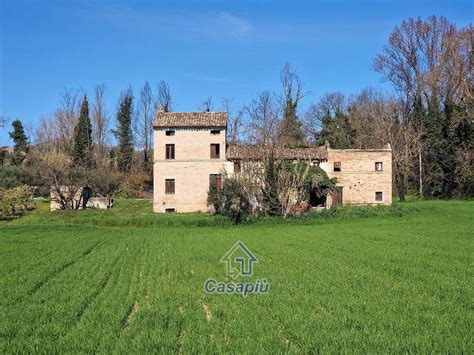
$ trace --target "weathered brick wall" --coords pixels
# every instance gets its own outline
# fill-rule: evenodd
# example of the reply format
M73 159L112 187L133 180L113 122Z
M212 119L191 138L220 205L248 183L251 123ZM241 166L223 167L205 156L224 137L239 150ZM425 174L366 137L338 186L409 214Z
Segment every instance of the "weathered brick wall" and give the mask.
M391 149L365 150L342 150L328 149L328 157L327 172L329 176L337 178L337 186L342 186L343 204L392 204L392 154ZM380 202L375 200L375 192L380 190L383 194L383 201ZM383 162L383 171L375 171L375 162ZM341 162L341 172L335 172L334 170L334 162Z
M154 212L165 212L166 208L175 208L177 212L207 211L207 195L209 187L209 175L222 173L225 168L230 174L233 169L233 164L225 160L225 129L218 135L211 135L210 129L176 129L174 136L166 136L164 129L155 129L154 134ZM165 144L175 144L175 160L165 160ZM210 144L220 144L220 159L210 159ZM165 194L165 179L175 179L175 194Z

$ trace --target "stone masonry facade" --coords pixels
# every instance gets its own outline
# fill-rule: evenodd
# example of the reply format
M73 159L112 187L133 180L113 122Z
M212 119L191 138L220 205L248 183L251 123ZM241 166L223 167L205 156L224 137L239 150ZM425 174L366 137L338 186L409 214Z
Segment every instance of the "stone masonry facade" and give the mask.
M341 188L343 205L360 204L392 204L392 154L391 150L388 146L384 149L348 149L338 150L328 148L328 162L325 169L329 177L338 179L336 185ZM335 163L340 168L335 170Z
M154 123L154 211L158 213L169 212L181 212L208 211L207 196L211 180L217 176L232 175L234 171L234 164L251 156L251 152L243 147L227 147L226 138L227 114L214 112L172 113L159 111ZM317 164L327 172L328 176L336 178L339 189L339 197L335 199L329 195L326 206L330 206L337 200L343 204L392 204L392 168L390 148L369 150L338 150L325 147L291 150L286 149L281 153L285 159L305 159Z

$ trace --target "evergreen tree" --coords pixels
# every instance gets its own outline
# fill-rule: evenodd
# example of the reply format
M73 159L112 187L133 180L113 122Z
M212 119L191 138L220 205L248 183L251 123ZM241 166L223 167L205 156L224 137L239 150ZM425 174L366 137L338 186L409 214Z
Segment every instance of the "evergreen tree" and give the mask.
M276 161L273 151L268 157L265 163L265 178L264 187L262 191L263 195L263 205L265 212L269 215L273 216L281 214L281 209L280 204L278 198L278 172L277 168Z
M16 119L18 120L12 121L13 131L9 133L10 137L14 143L14 149L12 163L15 165L19 165L24 160L26 152L27 154L29 150L28 140L25 133L24 128L20 120Z
M75 164L90 164L92 157L92 127L89 115L89 106L88 101L85 95L81 107L79 119L77 124L75 128L74 135L73 157Z
M348 114L337 108L334 118L329 111L321 118L322 127L317 144L321 145L325 144L326 141L328 141L331 147L335 149L345 149L350 148L354 135L355 131L352 127L350 123Z
M305 145L305 137L303 132L301 123L298 118L296 111L299 99L300 98L294 99L290 96L286 98L286 103L284 109L284 116L282 121L279 127L279 138L280 142L287 146L296 147Z
M285 64L280 75L281 82L283 87L284 98L283 119L278 129L278 139L280 144L291 147L296 147L305 145L305 136L302 130L302 126L297 115L297 108L302 96L302 85L298 77L291 67L290 63L285 63Z
M124 94L122 96L117 114L117 129L112 132L117 139L118 143L117 151L115 153L118 169L123 172L130 171L134 150L133 145L132 122L132 104L133 98L130 89Z
M425 115L425 111L423 105L422 99L421 97L421 93L418 93L414 99L413 102L413 119L415 123L415 124L419 125L423 124Z
M437 98L433 96L428 102L426 113L423 117L422 125L423 139L423 143L427 148L425 153L424 168L426 178L424 186L424 194L438 197L442 196L444 189L444 177L445 173L443 168L449 158L446 155L447 151L446 140L447 129L445 116L440 109Z

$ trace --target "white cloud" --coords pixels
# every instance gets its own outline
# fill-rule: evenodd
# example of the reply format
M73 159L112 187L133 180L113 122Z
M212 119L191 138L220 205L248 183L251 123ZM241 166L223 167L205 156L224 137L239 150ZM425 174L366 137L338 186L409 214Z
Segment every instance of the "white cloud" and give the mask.
M129 7L109 7L101 11L101 17L112 25L126 28L130 30L137 30L150 33L163 32L167 34L174 34L186 36L195 36L211 38L243 38L248 37L251 33L253 28L250 22L244 18L225 11L200 13L192 12L171 12L145 11Z

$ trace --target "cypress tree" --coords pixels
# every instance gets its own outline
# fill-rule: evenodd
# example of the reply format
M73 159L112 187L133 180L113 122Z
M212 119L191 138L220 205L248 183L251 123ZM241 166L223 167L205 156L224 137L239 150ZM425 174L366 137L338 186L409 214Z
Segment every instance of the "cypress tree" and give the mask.
M274 155L273 150L267 160L265 166L265 180L264 187L262 191L263 195L263 205L265 212L269 215L273 216L281 214L281 210L278 198L278 173Z
M18 120L12 121L13 131L9 133L10 137L14 143L14 149L12 163L15 165L19 165L24 159L26 153L28 153L29 149L28 141L25 133L24 128L20 120L16 119Z
M89 106L88 101L85 95L81 106L79 119L77 124L75 128L74 135L73 157L75 164L90 164L92 156L92 127L89 115Z
M130 170L134 151L133 147L132 122L132 102L133 98L130 89L122 96L117 114L117 129L113 131L114 136L117 138L118 142L117 150L115 156L116 156L117 166L120 171L125 172Z

